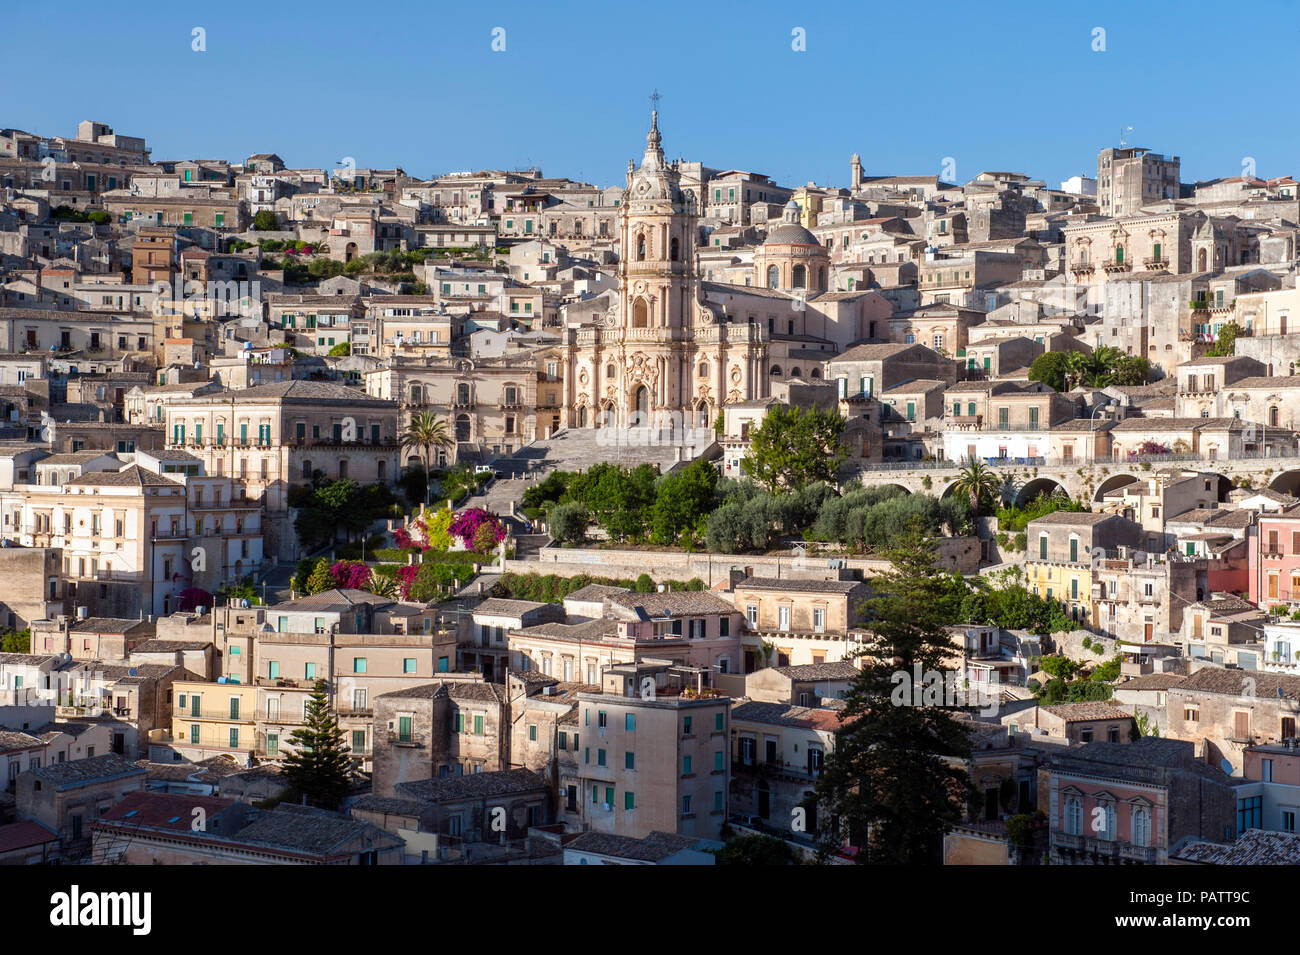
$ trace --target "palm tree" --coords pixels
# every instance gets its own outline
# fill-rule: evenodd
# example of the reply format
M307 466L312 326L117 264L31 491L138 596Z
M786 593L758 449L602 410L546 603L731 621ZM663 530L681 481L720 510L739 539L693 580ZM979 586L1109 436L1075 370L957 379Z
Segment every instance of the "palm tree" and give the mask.
M952 488L954 493L967 497L970 501L973 514L977 519L980 515L982 507L986 502L991 501L1003 486L1003 481L993 469L984 462L974 457L969 457Z
M1064 383L1066 391L1086 383L1100 373L1104 372L1104 366L1098 361L1095 353L1072 351L1067 355L1064 365Z
M432 457L434 449L446 449L453 446L454 441L448 432L446 420L431 411L422 411L413 415L407 428L400 438L400 445L403 450L414 448L419 450L424 466L426 482L426 492L425 503L427 508L429 501L428 479L432 469Z

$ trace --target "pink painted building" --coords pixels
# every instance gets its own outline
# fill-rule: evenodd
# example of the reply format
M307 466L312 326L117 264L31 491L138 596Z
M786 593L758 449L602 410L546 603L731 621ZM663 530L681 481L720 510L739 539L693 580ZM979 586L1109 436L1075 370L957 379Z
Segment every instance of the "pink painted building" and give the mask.
M1278 604L1300 604L1300 504L1287 510L1275 513L1261 513L1256 524L1248 528L1249 554L1249 600L1263 608Z
M1049 755L1039 771L1039 806L1048 813L1051 864L1166 864L1171 850L1188 838L1227 843L1236 838L1236 785L1229 776L1196 760L1193 743L1145 736L1131 743L1092 743Z

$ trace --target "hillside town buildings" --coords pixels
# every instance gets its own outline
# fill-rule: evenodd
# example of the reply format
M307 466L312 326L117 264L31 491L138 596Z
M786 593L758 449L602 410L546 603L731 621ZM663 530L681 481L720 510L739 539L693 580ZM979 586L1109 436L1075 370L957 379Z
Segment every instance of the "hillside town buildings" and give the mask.
M708 548L702 522L663 540L620 540L590 520L588 540L557 540L550 511L525 496L549 477L614 463L652 487L699 461L739 483L775 408L839 415L844 462L826 494L929 495L936 513L970 497L964 470L991 468L998 487L933 534L941 571L1006 586L1059 614L1033 630L975 618L952 624L945 663L962 687L961 726L977 745L960 764L975 794L935 853L946 864L1166 864L1292 854L1300 788L1300 297L1300 188L1290 176L1183 182L1183 160L1139 146L1106 147L1060 189L1021 171L984 170L962 183L874 170L870 153L851 155L843 184L805 183L667 154L656 109L639 155L612 186L522 170L296 169L274 151L227 159L157 160L145 140L87 120L69 137L0 128L0 636L0 863L413 865L424 864L708 865L736 835L768 835L802 859L845 863L867 848L818 794L842 740L871 713L855 705L874 638L870 605L889 555L765 511L770 547ZM286 767L317 719L337 724L351 788L333 811L292 804ZM410 544L413 531L430 534L444 512L490 511L504 531L490 547ZM363 563L388 586L312 576L341 562ZM530 573L546 585L526 595L510 588ZM203 807L206 830L177 821Z

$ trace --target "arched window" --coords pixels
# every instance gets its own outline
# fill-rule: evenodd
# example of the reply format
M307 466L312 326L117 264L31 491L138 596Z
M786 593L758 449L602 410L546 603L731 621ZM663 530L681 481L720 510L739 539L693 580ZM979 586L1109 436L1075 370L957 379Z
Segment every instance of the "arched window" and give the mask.
M1065 810L1065 824L1067 835L1082 835L1082 820L1081 803L1078 797L1071 797L1066 801Z
M612 379L616 377L616 367L613 363L606 365L606 375L607 379Z
M463 413L457 416L455 426L455 437L458 442L467 442L471 440L471 429L470 418L468 414Z
M416 384L412 384L410 391L410 400L412 404L419 404L421 401L421 397L422 393L420 385Z
M792 287L798 289L807 288L806 270L805 266L801 265L796 265L792 271Z
M1134 808L1132 812L1131 837L1131 844L1138 847L1147 847L1150 843L1150 817L1148 811L1143 808Z
M1206 271L1207 255L1205 248L1198 251L1197 266L1197 270L1202 272Z
M710 419L709 407L707 403L701 402L698 407L697 418L697 426L701 428L707 428L710 424Z
M800 377L801 370L797 365L791 369L790 374L791 377L796 378Z
M588 419L587 408L585 405L578 409L578 428L586 428Z
M646 259L647 249L647 242L644 234L639 234L637 237L637 250L636 257L638 261L643 261Z
M639 328L645 328L649 326L648 311L648 307L644 299L638 299L633 307L633 318L632 327Z
M811 379L820 379L821 375L820 370L814 367L811 371L810 374Z
M771 376L777 377L782 375L782 368L778 365L773 365L770 371Z
M771 265L767 270L767 287L770 289L775 289L779 287L779 268L775 265Z
M670 240L670 261L678 261L679 255L679 240L675 237Z
M704 379L708 377L709 371L709 366L707 362L702 362L698 367L698 378Z
M1114 841L1116 838L1116 815L1114 803L1105 803L1100 807L1103 811L1099 816L1103 827L1097 834L1098 838L1105 841Z
M457 383L457 404L462 405L466 405L470 404L470 385L467 383Z
M1272 427L1279 427L1279 408L1276 406L1271 406L1268 413L1269 421L1269 425Z

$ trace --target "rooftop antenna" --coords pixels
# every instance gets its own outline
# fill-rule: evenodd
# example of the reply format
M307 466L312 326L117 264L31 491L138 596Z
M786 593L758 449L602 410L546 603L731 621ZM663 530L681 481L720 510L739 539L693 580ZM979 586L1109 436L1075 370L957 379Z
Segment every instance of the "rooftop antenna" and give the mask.
M1126 146L1125 135L1127 132L1134 131L1132 126L1122 127L1120 132L1119 141L1120 148Z

